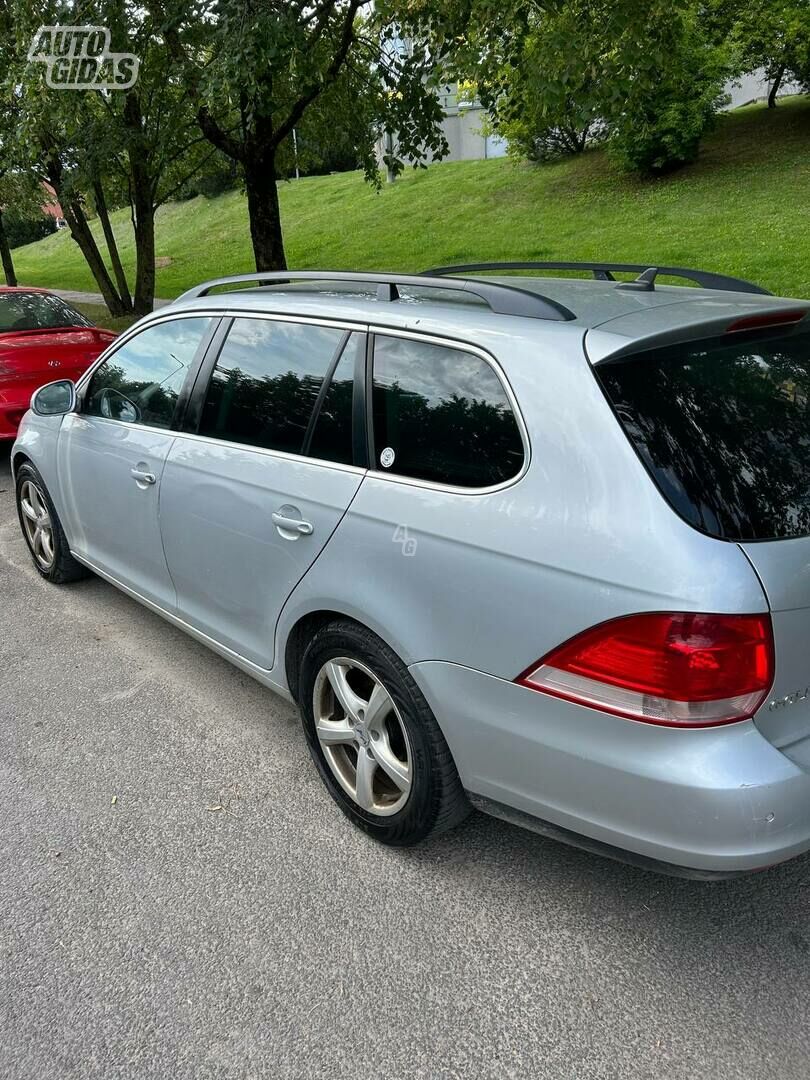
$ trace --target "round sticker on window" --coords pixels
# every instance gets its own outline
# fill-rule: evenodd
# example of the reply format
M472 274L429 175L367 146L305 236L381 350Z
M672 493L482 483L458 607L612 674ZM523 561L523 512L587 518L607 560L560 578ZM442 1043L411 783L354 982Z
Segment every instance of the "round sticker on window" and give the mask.
M380 454L380 463L383 468L390 468L393 464L395 460L395 451L390 447L385 447Z

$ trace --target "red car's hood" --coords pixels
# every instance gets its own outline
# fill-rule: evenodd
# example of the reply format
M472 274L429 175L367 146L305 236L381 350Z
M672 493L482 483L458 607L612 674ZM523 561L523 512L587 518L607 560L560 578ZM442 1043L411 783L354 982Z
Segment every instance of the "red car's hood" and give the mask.
M0 380L29 376L35 373L44 373L52 380L60 378L77 378L117 335L111 331L95 328L76 327L45 330L7 331L0 333Z

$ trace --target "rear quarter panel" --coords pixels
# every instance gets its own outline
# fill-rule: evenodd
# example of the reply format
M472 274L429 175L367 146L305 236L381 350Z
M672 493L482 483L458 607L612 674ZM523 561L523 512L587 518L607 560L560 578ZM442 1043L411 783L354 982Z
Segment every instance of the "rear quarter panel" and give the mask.
M366 624L388 642L408 664L434 660L448 661L511 679L552 648L590 625L630 612L662 610L752 612L767 610L763 591L749 563L737 546L706 538L678 519L656 490L604 399L583 352L581 327L511 320L509 333L479 334L476 344L492 353L504 370L521 408L531 443L529 468L521 478L497 491L475 494L404 482L374 471L364 479L349 511L324 552L293 593L279 621L281 644L299 617L320 608L343 612Z

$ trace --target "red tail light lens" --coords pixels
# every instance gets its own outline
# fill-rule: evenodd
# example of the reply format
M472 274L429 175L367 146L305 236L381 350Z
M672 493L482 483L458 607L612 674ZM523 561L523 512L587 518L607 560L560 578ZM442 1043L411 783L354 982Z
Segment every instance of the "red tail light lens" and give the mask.
M767 314L743 317L728 325L726 329L726 333L731 333L759 329L765 329L778 326L796 324L805 317L810 309L799 309L801 310L773 311Z
M650 613L624 617L593 627L554 650L515 680L526 687L626 717L650 723L690 727L722 724L749 718L760 707L772 685L774 674L773 636L770 615L726 615L683 613Z

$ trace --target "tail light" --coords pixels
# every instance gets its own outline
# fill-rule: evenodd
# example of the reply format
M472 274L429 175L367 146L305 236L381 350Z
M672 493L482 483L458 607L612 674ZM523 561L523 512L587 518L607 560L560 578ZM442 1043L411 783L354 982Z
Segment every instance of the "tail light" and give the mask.
M810 309L791 309L772 311L766 314L743 317L733 322L726 327L726 333L732 333L795 324L804 319Z
M532 689L634 720L663 725L693 727L723 724L750 718L766 698L774 678L774 649L770 616L679 613L643 613L620 618L595 626L558 647L518 677L516 682Z

